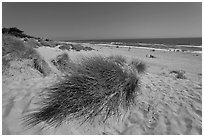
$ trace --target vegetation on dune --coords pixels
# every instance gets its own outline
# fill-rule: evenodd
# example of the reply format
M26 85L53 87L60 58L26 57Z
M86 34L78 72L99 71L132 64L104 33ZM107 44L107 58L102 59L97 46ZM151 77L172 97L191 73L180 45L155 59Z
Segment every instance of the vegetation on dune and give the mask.
M70 50L71 49L71 45L67 44L63 44L63 45L59 47L59 49L64 50Z
M52 41L49 39L45 39L45 41Z
M28 35L24 34L24 31L21 30L15 27L10 27L12 28L3 28L2 30L2 34L7 34L18 37L23 38L27 38L25 37L30 38L35 38L35 37Z
M23 43L27 46L31 47L32 48L37 48L41 46L42 46L42 45L38 43L35 39L25 39L23 40L27 42Z
M42 76L47 76L51 73L51 69L45 60L44 60L40 57L38 58L33 59L33 65L35 66L32 66L42 74L44 75Z
M5 33L10 34L17 33L21 34L25 31L23 31L15 27L11 27L13 28L4 28L2 29L2 33L5 34Z
M139 78L136 72L135 68L125 62L121 63L116 62L117 59L112 59L115 57L109 57L95 56L93 57L84 57L75 70L71 75L67 75L57 83L50 87L46 88L43 92L42 101L40 102L42 106L40 107L38 111L29 114L23 117L24 121L28 127L32 127L42 122L46 123L50 126L58 127L65 121L77 120L82 120L82 123L87 121L92 122L98 116L102 122L105 122L109 117L114 116L120 116L123 110L123 112L131 108L131 106L135 105L135 99L140 89Z
M112 55L107 58L121 65L124 65L122 64L126 63L126 58L124 56L118 55Z
M72 49L76 51L79 51L84 49L84 47L80 44L72 44Z
M41 39L39 41L41 45L48 47L53 47L53 45L49 42L51 41L47 42L49 41L45 41Z
M23 43L23 42L16 38L12 36L8 35L3 35L2 38L2 54L3 56L7 54L12 54L10 53L14 54L18 54L18 55L22 53L22 51L25 51L26 49L26 47Z
M86 51L88 51L95 50L93 48L89 47L84 47L85 52Z
M132 60L130 64L139 72L137 73L144 73L146 71L147 67L145 63L136 59Z
M147 53L146 57L151 58L156 58L154 55L148 54Z
M21 60L25 59L29 59L33 60L33 67L36 69L45 76L49 74L51 70L50 69L48 64L44 61L33 47L25 45L22 41L15 37L10 35L3 35L2 38L2 62L3 62L2 66L4 70L8 69L10 65L9 64L10 61L17 60L21 61ZM3 72L4 74L4 71Z
M27 45L31 46L35 48L40 46L53 47L54 47L61 44L62 43L55 42L47 38L48 39L39 38L25 34L23 33L25 32L15 27L11 27L13 28L2 28L2 33L5 37L6 35L10 36L13 36L19 38L24 38L24 40L27 44ZM68 49L66 50L70 50L71 48L76 51L80 51L83 50L87 51L94 50L90 47L84 47L80 44L63 44L63 46L58 47L63 50ZM38 41L35 41L36 40Z
M174 70L170 71L170 74L173 74L171 73L175 74L176 78L179 79L186 79L185 72L186 71L180 70Z
M2 56L6 57L7 55L7 60L9 56L10 58L10 60L25 59L32 59L32 58L37 56L37 52L31 47L24 45L24 43L20 40L12 36L7 35L5 36L4 34L2 41Z
M62 73L67 74L72 73L73 71L74 68L75 70L75 63L73 63L69 57L70 56L66 53L63 53L63 54L56 56L58 57L50 62L54 63L52 64L55 65L57 69L61 71Z
M78 51L85 50L86 51L90 51L94 49L90 47L85 47L80 44L72 44L72 46L71 46L73 50Z

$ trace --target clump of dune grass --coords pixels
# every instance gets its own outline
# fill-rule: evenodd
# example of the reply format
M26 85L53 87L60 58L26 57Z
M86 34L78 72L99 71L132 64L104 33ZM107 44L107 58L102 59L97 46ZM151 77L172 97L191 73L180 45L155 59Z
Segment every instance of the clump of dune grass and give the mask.
M26 46L24 45L22 41L17 38L13 36L7 35L3 35L2 38L2 56L6 55L7 54L14 54L18 56L19 56L23 53L22 52L26 50Z
M52 61L53 65L55 65L57 69L61 71L63 73L68 74L72 72L73 70L74 68L75 70L75 63L72 62L68 54L67 53L63 53L63 54L57 56L57 58L52 60L51 63Z
M5 68L9 68L9 65L8 65L10 61L18 60L20 61L25 59L29 59L33 60L33 67L36 69L45 76L46 76L50 73L51 69L50 70L49 66L41 57L33 47L26 45L18 38L10 35L3 35L2 38L2 54L3 62L2 66L4 69L5 71Z
M86 51L88 51L95 50L93 48L89 47L84 47L85 52Z
M180 70L172 70L171 72L170 70L170 75L172 73L176 75L174 76L178 79L186 79L185 72L186 71Z
M43 46L37 42L36 39L24 39L25 43L25 45L26 45L33 48L37 48L41 46Z
M72 44L72 46L71 46L73 50L77 51L86 50L84 51L88 51L95 50L93 48L89 47L85 47L80 44Z
M41 45L45 46L46 47L54 47L50 41L46 41L42 39L39 40L39 41Z
M136 95L140 89L139 78L135 70L131 67L127 67L124 69L123 65L129 65L125 63L121 65L113 60L107 57L97 56L91 57L83 57L82 61L78 65L78 66L72 74L73 75L67 75L57 83L47 88L43 92L42 100L43 101L39 102L42 106L36 111L29 114L23 117L24 122L28 127L32 127L44 121L48 126L52 126L56 127L60 126L63 122L67 121L78 120L82 121L82 123L87 122L93 122L96 117L99 117L102 122L104 122L109 118L113 116L119 117L121 115L122 111L126 111L136 104L135 99Z
M126 63L126 58L124 56L118 55L112 55L107 58L121 65L124 65L122 64Z
M23 52L22 53L20 57L19 55L19 58L24 59L30 59L41 58L39 54L38 54L36 50L30 47L27 47L25 51Z
M13 36L7 35L3 35L2 41L3 39L2 46L2 56L6 56L8 57L9 55L10 59L10 60L25 59L32 59L32 58L37 56L37 54L36 50L32 47L28 45L26 45L19 39Z
M70 50L71 46L66 44L67 45L63 45L59 47L59 49L64 50Z
M37 70L42 74L44 75L42 76L47 76L51 73L51 69L46 61L40 57L36 58L34 58L33 61L33 67Z
M72 49L76 51L79 51L84 49L84 47L80 44L72 44Z
M139 73L144 73L146 71L147 67L145 63L136 59L133 59L130 64L131 64L131 66L135 68L138 72Z

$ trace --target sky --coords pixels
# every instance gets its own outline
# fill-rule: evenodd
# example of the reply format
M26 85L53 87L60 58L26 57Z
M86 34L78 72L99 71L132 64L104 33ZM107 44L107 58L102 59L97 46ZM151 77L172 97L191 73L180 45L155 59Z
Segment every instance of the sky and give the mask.
M2 2L2 27L16 27L22 30L27 34L39 37L62 40L71 40L94 39L121 39L144 38L165 38L188 37L202 37L202 2L178 3L179 2L170 3L162 3L156 2L152 3L148 2L144 3L134 2L133 3L125 2L110 3L100 2L79 2L75 3L69 2L51 2L47 3L35 2L37 3L30 2L26 3L18 2L14 3L8 2Z

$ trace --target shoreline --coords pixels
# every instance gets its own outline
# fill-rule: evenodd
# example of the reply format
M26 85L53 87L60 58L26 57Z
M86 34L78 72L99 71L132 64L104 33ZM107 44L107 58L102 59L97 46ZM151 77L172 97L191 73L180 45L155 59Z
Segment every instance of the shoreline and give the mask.
M160 48L146 47L132 46L122 45L106 44L92 44L88 43L72 42L63 42L61 43L72 44L78 44L87 45L102 46L106 47L125 48L129 48L144 49L151 50L164 51L168 52L168 51L172 52L176 52L189 53L198 54L202 54L202 51L193 51L188 50L184 51L182 49L176 48L170 48L166 49ZM188 45L190 46L186 45L175 45L175 47L192 47L199 48L203 49L202 48L202 46L192 46ZM153 45L162 45L166 46L163 44L150 44ZM144 42L143 44L145 44ZM148 45L150 45L149 43Z

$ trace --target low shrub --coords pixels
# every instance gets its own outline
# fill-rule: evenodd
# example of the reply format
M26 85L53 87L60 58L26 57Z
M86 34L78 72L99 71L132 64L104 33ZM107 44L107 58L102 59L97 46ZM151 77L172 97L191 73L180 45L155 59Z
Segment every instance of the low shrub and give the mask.
M52 47L52 45L47 41L45 41L41 39L39 41L41 45L48 47Z
M70 50L71 46L66 44L65 44L61 46L60 45L59 49L64 50Z
M24 34L24 31L21 30L15 27L10 27L12 28L2 28L2 34L8 34L16 37L25 38L35 38L35 37L28 35Z
M82 50L88 51L95 50L93 48L89 47L84 47L84 49Z
M84 47L80 44L72 44L72 49L76 51L79 51L84 49Z
M125 111L131 108L135 103L135 98L139 90L139 78L135 72L136 71L129 66L129 70L123 69L122 65L120 65L113 60L109 59L105 57L97 56L92 57L84 57L78 65L77 69L71 75L67 75L57 83L47 88L43 92L42 101L40 102L42 106L38 110L27 115L22 118L28 127L32 127L42 122L44 122L50 126L58 127L65 121L78 120L82 120L82 123L87 122L85 121L91 122L96 118L94 117L99 117L102 122L105 122L109 117L114 116L120 117L122 111Z

